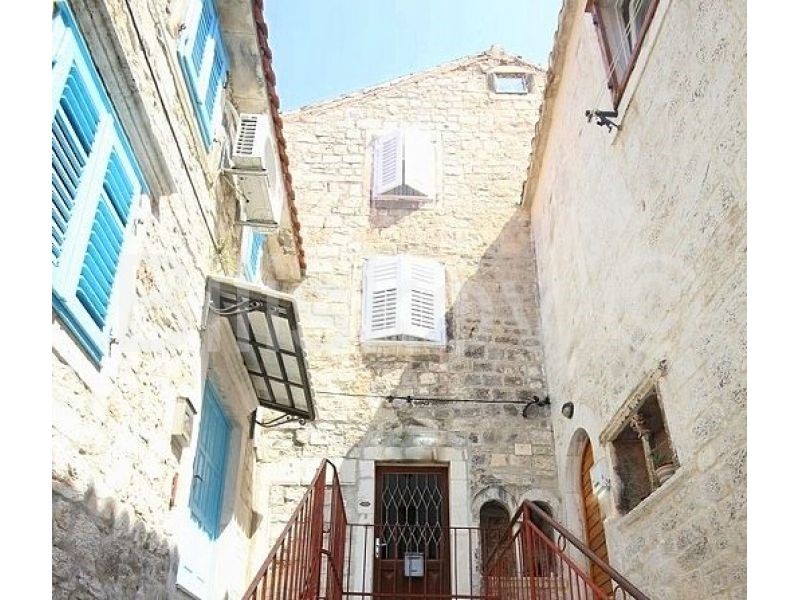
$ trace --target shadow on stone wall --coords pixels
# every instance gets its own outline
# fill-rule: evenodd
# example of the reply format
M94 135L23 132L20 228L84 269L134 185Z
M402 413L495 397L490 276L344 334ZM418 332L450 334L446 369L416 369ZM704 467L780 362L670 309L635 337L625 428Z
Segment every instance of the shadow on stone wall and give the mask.
M456 270L465 263L460 255L450 256L447 287L459 286L447 312L448 343L445 349L416 356L383 355L360 351L356 356L358 374L343 376L344 371L325 389L337 389L346 393L481 400L488 403L391 402L352 397L317 396L320 415L315 423L288 426L267 432L261 444L281 451L264 457L265 462L284 463L296 458L358 458L362 447L410 447L426 437L434 443L464 448L470 460L470 490L473 497L490 487L499 487L515 498L545 499L551 503L558 496L549 406L533 406L526 419L521 415L525 403L546 395L534 260L531 250L529 218L522 209L517 209L477 260L477 267L465 281L458 281ZM273 487L270 507L271 537L276 537L304 490L287 482ZM309 347L313 377L314 364L339 364L341 358L324 344ZM368 420L359 420L361 414L373 414Z
M84 492L80 492L68 484L54 480L52 488L52 527L52 575L53 599L78 599L101 598L156 600L175 597L175 572L171 565L177 565L178 555L165 538L146 524L131 511L120 507L119 503L112 499L98 499L93 484Z
M394 445L399 439L413 444L415 437L403 434L409 428L423 428L460 435L470 449L472 494L488 486L501 485L520 499L533 485L556 488L555 469L550 459L537 473L535 455L552 459L553 451L549 406L533 406L527 418L522 417L523 405L503 402L527 402L546 395L534 260L531 249L529 215L521 209L514 213L480 258L477 271L462 284L447 313L447 348L443 351L410 358L363 354L363 365L372 378L380 380L387 371L406 363L393 389L371 391L401 397L409 395L464 400L493 401L489 404L474 402L387 402L377 412L362 440L354 449L362 445ZM531 444L531 454L515 455L515 444Z
M372 200L370 200L370 206L369 225L371 230L380 230L390 228L395 226L401 221L409 216L414 212L418 210L426 210L427 202L420 202L396 200L392 201L391 207L385 206L375 206Z
M295 457L304 459L341 458L370 460L443 460L438 450L445 449L449 457L466 457L468 497L453 500L469 507L459 511L458 520L468 518L477 526L480 507L485 499L509 498L507 509L512 514L521 499L544 500L555 508L559 505L549 406L533 406L526 419L521 415L525 403L546 395L534 257L531 251L529 217L518 208L475 262L466 280L458 280L458 270L466 265L463 256L440 253L437 257L448 263L448 289L458 289L447 309L447 348L413 356L372 353L359 350L355 356L357 372L341 375L328 388L346 393L478 400L483 402L392 401L354 397L317 396L320 416L317 422L270 431L262 443L282 448L282 456L272 455L263 467L270 470L270 462L280 463L294 482L276 483L270 491L270 538L274 542L310 480L295 479L299 469L290 464ZM367 487L374 481L365 461L341 470L348 519L364 523L370 513L377 519L378 506L369 507L375 498ZM340 364L334 350L323 345L308 348L315 364ZM310 469L312 460L304 460L302 470ZM408 252L423 253L422 249L406 248Z

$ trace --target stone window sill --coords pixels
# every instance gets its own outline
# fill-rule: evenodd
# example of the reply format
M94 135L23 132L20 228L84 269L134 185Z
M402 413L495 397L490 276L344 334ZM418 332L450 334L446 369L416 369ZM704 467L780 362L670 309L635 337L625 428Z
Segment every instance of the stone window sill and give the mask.
M620 528L626 528L631 526L637 522L643 515L648 513L648 509L663 500L669 493L673 492L679 487L679 483L686 479L687 468L682 464L669 479L627 513L611 521L615 525Z
M429 357L433 358L441 356L446 350L446 343L415 341L370 340L361 342L360 346L363 353L374 355L402 357Z
M431 210L436 206L437 196L430 197L426 196L413 197L409 196L381 195L373 195L372 200L372 208L382 211L390 211L394 210L398 211L425 210Z

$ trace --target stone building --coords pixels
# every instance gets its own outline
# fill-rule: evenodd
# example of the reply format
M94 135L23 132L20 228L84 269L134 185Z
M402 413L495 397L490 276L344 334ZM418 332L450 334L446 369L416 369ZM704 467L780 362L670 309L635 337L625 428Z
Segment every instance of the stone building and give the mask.
M269 490L273 522L288 518L323 456L338 464L349 521L363 523L378 521L376 467L438 464L446 468L450 526L477 525L481 508L488 502L500 502L510 516L523 499L538 500L559 511L549 407L532 405L523 417L524 406L547 396L528 211L521 207L521 187L529 155L529 134L537 120L544 72L494 47L488 51L283 116L309 262L306 276L293 291L300 305L319 413L316 421L304 427L264 431L258 444L263 488ZM405 170L384 186L396 161ZM422 166L413 162L414 153L428 157ZM418 310L421 325L413 325Z
M741 598L745 596L746 491L745 404L746 393L745 76L745 3L644 1L626 40L615 28L620 21L607 2L566 1L562 9L525 191L532 221L548 389L553 403L555 448L564 524L585 535L585 505L581 490L581 467L592 454L610 484L598 487L608 559L654 599ZM615 110L615 128L585 122L585 110ZM651 469L667 459L678 468L662 486ZM575 408L571 420L561 416L559 408L569 401ZM608 77L609 57L617 58L612 78ZM595 531L594 543L602 547L602 531ZM654 454L645 457L641 437Z
M410 581L420 566L450 594L487 590L479 575L515 509L528 500L566 527L652 599L744 598L745 510L744 7L738 2L564 0L548 71L496 48L280 116L262 0L155 0L145 3L57 0L53 10L53 596L59 598L241 598L264 564L291 565L300 560L273 543L290 522L331 541L334 522L321 526L341 489L352 554L342 586L371 593L401 574ZM420 519L450 536L436 560L391 534ZM528 586L557 575L525 541L506 574ZM322 492L313 520L299 514L322 459L336 465L339 485ZM606 572L571 550L547 556L571 557L602 594L611 590ZM567 600L567 586L552 582L541 590ZM403 560L386 572L377 564L394 551ZM537 529L552 540L553 529L538 521Z
M278 288L301 277L305 262L274 85L261 1L167 0L143 3L92 0L80 3L59 0L53 5L52 228L53 260L53 593L56 598L173 598L179 589L206 598L241 595L246 584L253 520L255 455L249 429L257 401L229 329L209 308L222 285L217 277L227 277L226 287L246 289L249 281ZM262 172L247 179L226 170L242 166L242 133L248 114L261 115L256 126L264 149Z

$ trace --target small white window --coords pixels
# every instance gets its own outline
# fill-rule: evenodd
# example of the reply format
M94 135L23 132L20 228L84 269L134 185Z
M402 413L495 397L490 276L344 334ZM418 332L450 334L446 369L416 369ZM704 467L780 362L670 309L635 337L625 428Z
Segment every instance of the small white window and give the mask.
M530 91L530 74L522 72L494 72L491 78L493 91L499 94L528 94Z
M366 261L364 271L364 306L362 340L420 341L444 344L445 340L444 306L445 302L445 273L443 264L433 260L407 255L374 257Z
M429 201L435 199L435 155L434 146L430 135L423 132L412 130L397 130L376 140L374 144L373 159L373 177L372 194L373 200L392 200L401 199L423 201Z

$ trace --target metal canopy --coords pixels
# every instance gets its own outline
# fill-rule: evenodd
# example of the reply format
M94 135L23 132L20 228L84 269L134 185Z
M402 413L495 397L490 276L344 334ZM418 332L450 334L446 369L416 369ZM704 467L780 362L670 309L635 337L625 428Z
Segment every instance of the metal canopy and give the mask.
M208 307L210 312L225 317L230 325L258 402L261 406L295 416L301 419L314 420L315 414L309 378L303 350L295 303L291 296L264 287L226 278L208 277Z

